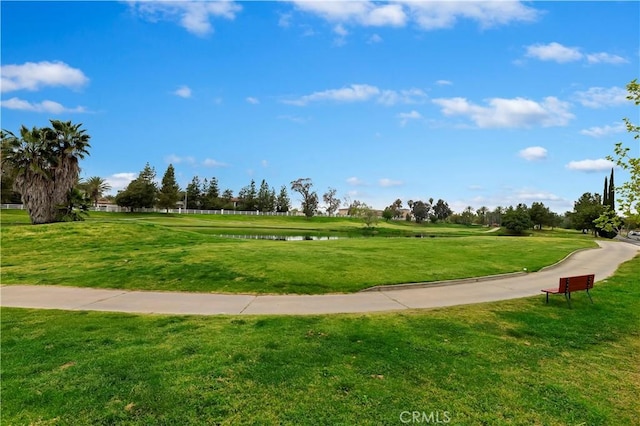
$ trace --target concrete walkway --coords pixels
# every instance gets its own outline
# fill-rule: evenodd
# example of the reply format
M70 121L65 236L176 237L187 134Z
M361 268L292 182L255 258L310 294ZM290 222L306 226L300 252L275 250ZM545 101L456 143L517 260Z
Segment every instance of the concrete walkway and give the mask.
M0 305L7 307L74 310L108 311L138 313L215 315L223 314L244 315L278 314L283 315L353 313L431 308L502 300L539 295L542 304L543 296L540 289L558 286L558 277L595 273L596 283L612 275L620 264L632 258L640 252L640 246L616 241L599 241L600 248L578 251L560 263L539 272L477 281L452 281L444 285L361 292L352 294L308 295L246 295L133 291L53 286L10 285L0 287ZM597 302L597 284L593 296Z

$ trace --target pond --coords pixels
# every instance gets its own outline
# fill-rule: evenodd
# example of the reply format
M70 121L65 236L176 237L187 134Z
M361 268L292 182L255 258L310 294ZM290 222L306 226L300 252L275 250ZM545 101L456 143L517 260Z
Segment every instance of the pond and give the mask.
M334 240L347 238L349 237L325 236L311 236L307 235L303 236L266 235L250 235L218 234L217 237L225 238L244 239L268 240L277 241L309 241L330 240Z

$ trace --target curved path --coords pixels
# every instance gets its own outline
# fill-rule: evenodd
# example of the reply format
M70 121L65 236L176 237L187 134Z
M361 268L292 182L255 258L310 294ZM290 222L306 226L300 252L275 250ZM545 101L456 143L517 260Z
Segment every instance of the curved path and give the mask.
M535 273L480 279L474 282L464 281L452 281L444 285L398 289L386 289L350 294L309 295L250 295L133 291L53 286L10 285L0 287L0 306L50 309L107 311L141 313L210 315L227 314L235 315L242 314L255 315L268 314L291 315L371 312L431 308L502 300L539 295L543 298L540 289L556 286L559 277L595 273L596 283L612 275L620 264L636 256L640 251L640 246L616 241L597 241L601 248L578 251L560 263Z

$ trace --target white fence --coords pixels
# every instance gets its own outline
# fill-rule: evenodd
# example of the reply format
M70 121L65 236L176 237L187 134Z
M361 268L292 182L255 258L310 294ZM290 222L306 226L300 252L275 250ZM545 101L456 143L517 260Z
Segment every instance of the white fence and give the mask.
M226 209L216 210L184 209L170 209L167 211L166 209L148 208L144 208L140 209L136 209L135 212L142 212L146 213L150 212L161 213L184 214L201 214L224 215L245 215L268 216L304 216L303 212L272 212L250 211L239 211ZM129 208L125 208L115 205L100 205L97 207L91 207L89 211L112 212L129 212ZM23 204L1 204L0 209L24 210Z

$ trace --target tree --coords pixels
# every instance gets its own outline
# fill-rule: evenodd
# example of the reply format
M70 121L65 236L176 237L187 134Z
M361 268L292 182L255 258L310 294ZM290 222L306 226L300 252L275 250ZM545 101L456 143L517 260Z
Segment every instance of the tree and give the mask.
M296 180L291 182L291 190L300 194L303 198L301 204L303 212L307 218L313 217L318 207L318 196L316 192L311 189L313 185L311 179L307 178L300 178Z
M204 180L202 188L202 209L217 209L221 207L220 193L218 183L217 177L212 177L210 181Z
M464 210L462 214L460 216L460 222L465 225L470 226L473 222L475 216L473 207L469 206L467 206Z
M222 208L225 209L232 209L234 208L233 201L233 193L231 189L225 189L222 194L221 196L221 200Z
M393 213L393 218L394 218L398 219L402 217L402 210L403 204L401 200L402 199L396 199L392 205L390 207Z
M109 191L111 188L110 184L104 179L98 176L93 176L82 182L81 182L80 186L85 192L87 196L93 205L97 207L99 199L103 196L105 192Z
M165 208L167 212L171 208L175 208L176 204L180 197L180 189L175 179L175 170L171 163L165 173L162 180L162 185L159 191L157 206L160 208Z
M286 186L283 185L276 199L276 211L282 213L288 212L290 210L291 206L290 200L288 195Z
M603 194L602 201L604 206L610 205L609 204L609 195L608 180L606 176L605 175L604 184Z
M395 217L394 211L392 207L390 206L391 207L387 207L383 210L382 217L388 222Z
M412 202L412 214L415 219L416 223L421 223L429 218L430 213L431 205L420 200L418 201Z
M268 186L267 182L263 179L261 183L260 188L258 192L256 201L257 209L263 212L271 212L275 211L276 205L276 200L275 191Z
M239 191L238 196L240 207L239 205L240 210L249 211L253 211L257 210L257 192L255 182L256 181L252 179L249 185L244 187Z
M541 230L544 225L550 225L551 213L548 207L546 207L543 203L539 202L533 202L529 211L530 218L536 227Z
M323 196L323 200L327 206L325 208L328 215L331 216L337 211L341 203L340 199L336 197L336 193L337 193L336 189L332 188L328 188L328 190Z
M596 227L593 220L597 219L604 211L604 208L600 194L592 194L588 192L582 195L574 204L574 209L571 215L571 221L574 229L586 231L585 230L593 231L595 236Z
M377 212L372 208L368 206L367 207L361 210L361 212L360 216L364 223L367 228L370 228L377 224L379 218Z
M611 209L611 210L615 212L615 195L614 174L614 170L612 167L611 174L609 181L609 185L607 199L607 204Z
M21 198L28 211L32 224L51 223L61 219L58 207L67 204L71 191L77 182L80 169L79 162L88 153L90 136L81 128L82 124L73 124L69 121L50 120L51 127L27 129L24 125L20 128L20 137L5 129L0 134L2 145L2 168L6 167L12 171L13 189L21 194Z
M78 187L73 187L67 198L67 203L58 207L61 221L84 221L84 216L88 216L89 207L91 200L84 191L83 191Z
M629 155L630 149L620 142L615 145L614 151L615 157L609 155L607 158L621 168L629 173L629 180L614 188L618 196L617 200L620 210L629 223L640 223L640 157L633 157ZM634 102L636 106L640 105L640 85L636 78L627 85L628 94L627 99ZM635 140L640 139L640 125L635 125L627 118L623 118L628 132L632 134Z
M489 209L485 206L481 206L476 212L477 215L481 225L486 225L487 213L489 213Z
M363 202L358 200L348 201L346 197L345 199L345 203L348 202L347 213L349 216L358 217L363 209L367 207L369 207Z
M185 208L190 209L200 209L202 206L203 196L202 185L198 176L194 176L191 182L187 185L186 192L186 204Z
M144 168L139 174L138 178L134 179L127 187L124 191L120 191L116 196L115 201L118 206L129 208L131 212L139 208L152 208L155 204L158 190L155 181L155 170L147 163Z
M13 171L9 164L3 164L3 167L0 168L0 203L10 203L21 204L22 202L20 194L13 189L14 184Z
M348 214L353 217L356 217L362 219L366 227L370 228L377 223L379 217L376 211L370 206L365 203L358 200L354 200L348 207Z
M604 211L599 217L594 220L594 224L598 232L599 236L606 238L614 238L619 232L623 224L622 219L617 215L615 211L608 206L604 206Z
M440 221L446 220L450 216L451 216L453 212L449 207L448 203L441 199L439 199L436 203L433 208L433 212L436 219Z
M497 206L490 214L490 223L493 225L501 226L502 224L502 215L504 214L505 210L502 206Z
M527 206L519 203L515 209L511 205L505 212L502 219L502 225L511 231L517 234L522 234L525 230L530 229L534 226L530 218Z

